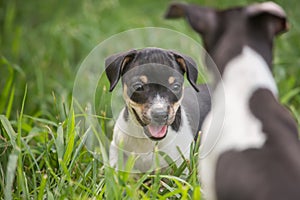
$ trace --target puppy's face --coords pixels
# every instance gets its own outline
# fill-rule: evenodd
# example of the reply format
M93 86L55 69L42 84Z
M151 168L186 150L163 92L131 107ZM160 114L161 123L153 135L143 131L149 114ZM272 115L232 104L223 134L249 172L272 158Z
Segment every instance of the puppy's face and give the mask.
M136 52L134 54L126 64L122 63L121 68L121 73L123 89L123 96L126 102L127 110L134 118L137 123L144 128L144 133L150 138L154 140L158 140L165 137L169 126L176 130L180 127L179 110L183 92L184 73L189 69L189 73L194 73L193 75L189 74L188 78L192 84L195 84L197 73L196 66L189 64L195 62L184 60L189 58L178 57L172 52L154 48L147 48ZM108 78L110 73L108 67L106 71ZM125 55L125 60L129 57Z
M179 68L172 68L170 67L154 63L152 64L146 64L141 66L137 66L133 68L124 75L122 80L123 84L123 95L129 111L135 116L137 123L144 127L144 131L149 138L156 139L160 139L166 136L168 127L174 123L175 117L181 101L183 92L183 71L177 66ZM179 124L175 125L179 127Z

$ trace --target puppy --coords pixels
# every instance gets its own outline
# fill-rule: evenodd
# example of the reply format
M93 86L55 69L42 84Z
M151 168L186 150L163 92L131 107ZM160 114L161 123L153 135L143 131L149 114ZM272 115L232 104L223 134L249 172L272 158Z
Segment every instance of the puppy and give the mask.
M297 125L288 111L278 101L278 91L272 73L272 49L274 36L287 30L286 15L282 8L273 2L268 2L242 7L238 7L225 10L216 10L211 8L199 7L194 5L176 4L171 5L165 17L172 18L185 17L194 30L202 36L205 48L217 66L218 73L214 73L215 86L212 96L212 108L203 125L203 136L200 148L200 177L206 199L231 200L280 200L284 199L293 200L300 200L300 152ZM209 68L212 62L207 62ZM221 79L217 76L221 74Z
M110 92L114 89L120 78L122 79L123 95L126 106L121 112L115 124L114 128L113 139L111 143L109 155L110 165L123 170L129 156L133 156L135 160L134 170L138 172L144 172L158 168L166 167L168 165L162 155L167 155L179 165L183 162L180 150L187 160L190 154L190 146L199 130L203 120L210 109L210 97L207 85L196 85L198 73L196 63L189 57L176 52L157 48L144 48L146 49L134 50L110 56L106 61L106 74L110 83ZM185 72L192 87L185 90L183 85ZM120 157L124 160L123 165L118 165ZM162 152L157 154L154 152Z

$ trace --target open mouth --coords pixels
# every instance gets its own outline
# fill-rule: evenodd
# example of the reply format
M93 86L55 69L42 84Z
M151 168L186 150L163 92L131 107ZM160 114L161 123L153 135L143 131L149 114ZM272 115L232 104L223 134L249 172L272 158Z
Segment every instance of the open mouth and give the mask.
M168 127L170 123L171 122L166 122L166 124L159 124L153 123L147 124L150 123L145 121L147 120L141 120L141 119L137 113L135 109L132 109L135 116L140 125L143 127L144 131L144 132L150 139L155 140L161 140L166 137L168 131ZM172 122L175 120L171 120Z
M156 125L150 124L144 127L145 132L150 139L156 140L160 140L164 138L167 134L168 126L166 125Z

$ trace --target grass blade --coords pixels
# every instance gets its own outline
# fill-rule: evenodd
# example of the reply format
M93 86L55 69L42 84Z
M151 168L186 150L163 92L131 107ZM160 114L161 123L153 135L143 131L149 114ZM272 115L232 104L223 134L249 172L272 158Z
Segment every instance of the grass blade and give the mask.
M75 141L75 115L73 109L71 109L70 114L68 118L67 125L67 136L66 141L67 145L66 150L64 154L63 161L65 165L68 165L69 162L72 154Z
M10 200L12 199L13 183L15 175L16 167L17 169L18 154L16 153L12 153L9 157L9 159L7 167L6 179L5 194L5 198L6 200Z
M0 121L3 127L8 135L10 139L10 142L13 148L15 149L17 145L16 144L16 137L17 135L13 129L9 121L4 115L0 115Z
M0 66L4 65L8 66L9 74L7 77L3 90L1 91L0 100L0 113L4 113L3 112L6 106L7 102L8 96L10 96L10 92L13 84L14 76L14 71L12 65L3 57L1 57L0 64L1 64Z
M23 167L22 156L23 155L18 156L18 161L17 172L18 174L17 179L20 195L22 190L23 191L22 196L23 198L25 198L27 194L26 195L25 179L23 171ZM18 121L18 129L17 140L17 144L18 148L22 148L22 128L23 124L22 123L23 119L23 115L25 103L27 95L27 85L26 85L23 98L22 103L21 109Z
M47 175L45 175L41 177L43 178L42 179L39 191L38 200L43 200L44 193L47 180Z
M13 86L11 91L7 106L6 112L6 116L9 120L11 112L14 98L15 92L15 86Z
M57 130L57 136L55 140L56 150L57 150L58 160L59 160L63 159L64 151L64 133L62 125L60 125Z
M286 93L281 99L281 103L286 105L292 98L299 94L300 94L300 87L296 87L298 88L295 88Z

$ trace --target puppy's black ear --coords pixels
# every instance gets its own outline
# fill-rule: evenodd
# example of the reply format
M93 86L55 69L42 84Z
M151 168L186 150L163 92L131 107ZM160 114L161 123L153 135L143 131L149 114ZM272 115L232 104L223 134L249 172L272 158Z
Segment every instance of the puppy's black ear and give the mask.
M173 54L176 60L176 61L182 69L187 74L187 78L190 83L197 92L199 91L199 90L196 84L198 76L198 72L197 65L193 59L191 57L183 55L179 53L175 52L172 51L171 53Z
M214 9L206 7L202 7L195 5L179 3L174 3L169 6L169 7L164 17L168 19L181 18L181 17L186 18L186 19L194 30L203 35L208 34L216 25L217 20L216 19L216 14Z
M114 89L118 82L121 76L125 66L133 59L136 53L136 50L130 50L130 51L123 53L115 54L105 59L105 71L108 79L110 83L110 87L109 91L111 92Z
M288 30L288 26L286 16L286 14L282 8L277 4L273 2L266 2L262 3L259 3L251 5L247 7L246 8L246 13L249 18L256 21L252 23L257 23L258 21L263 23L264 27L268 27L267 28L271 36L274 36L284 32Z

